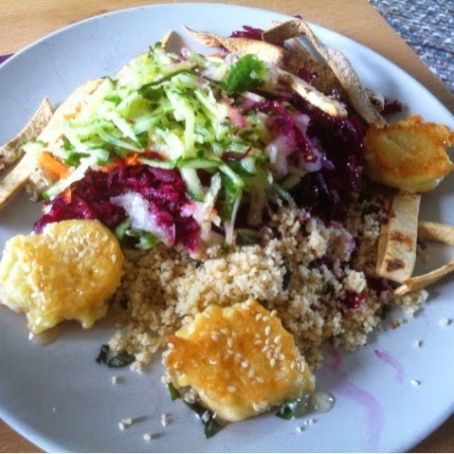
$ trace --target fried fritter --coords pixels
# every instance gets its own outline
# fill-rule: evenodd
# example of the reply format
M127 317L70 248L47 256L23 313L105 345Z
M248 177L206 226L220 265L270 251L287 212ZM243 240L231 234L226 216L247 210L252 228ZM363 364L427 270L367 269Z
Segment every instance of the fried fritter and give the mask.
M186 325L169 338L169 348L164 361L171 383L178 388L191 387L196 391L203 404L209 408L225 421L238 421L263 412L275 405L301 397L303 393L314 391L314 378L296 346L292 335L284 329L278 317L264 308L254 299L225 308L213 305L208 307L204 312L196 316L193 322Z
M365 138L366 149L365 153L366 161L366 169L370 177L377 182L412 193L429 191L435 188L445 176L449 174L454 167L447 154L446 149L454 144L454 132L445 126L438 124L426 122L419 116L415 115L397 123L384 126L372 125L367 131Z
M107 311L107 301L120 283L124 258L116 237L98 221L80 220L69 220L47 225L42 234L18 235L7 241L0 265L0 301L12 309L26 314L30 331L35 335L53 327L63 320L78 320L85 329L91 327L95 321L103 317Z

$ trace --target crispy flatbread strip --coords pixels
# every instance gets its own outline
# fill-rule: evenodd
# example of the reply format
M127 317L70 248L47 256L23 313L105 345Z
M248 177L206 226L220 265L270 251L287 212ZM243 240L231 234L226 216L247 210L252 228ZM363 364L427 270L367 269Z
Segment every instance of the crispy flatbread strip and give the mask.
M411 275L413 271L416 259L416 248L418 217L420 201L421 196L418 194L411 194L400 192L394 196L391 206L389 222L382 226L379 240L377 257L376 272L378 276L383 277L401 283L408 279Z
M165 34L161 41L163 49L168 52L179 53L183 47L183 43L181 38L179 34L172 30Z
M279 66L283 65L287 52L284 48L262 41L244 38L227 38L219 36L213 33L198 32L187 27L185 27L189 34L208 47L223 47L232 52L236 52L241 55L250 54L254 54L262 60Z
M334 89L341 94L345 92L329 66L316 60L298 38L291 38L284 44L289 53L289 57L286 60L286 69L292 73L297 74L303 70L310 74L315 74L315 77L311 84L323 93L331 93Z
M335 117L347 117L347 112L343 105L337 101L327 96L308 83L288 72L283 70L278 70L278 76L279 80L287 85L299 95L310 103L329 115Z
M26 154L19 162L0 182L0 210L6 205L27 182L31 173L37 164L36 156L31 156Z
M454 271L454 259L446 264L428 273L408 279L402 285L395 289L394 294L397 296L402 296L406 294L426 287L440 280L449 274Z
M87 101L88 97L93 94L102 82L104 79L96 79L92 80L89 80L77 88L61 103L48 123L37 139L47 143L54 142L60 138L62 133L64 123L70 118L77 116L83 106Z
M27 141L33 140L38 136L50 119L52 115L52 107L48 99L44 98L37 110L29 121L21 131L12 139L0 148L0 170L1 170L13 164L19 160L22 154L21 151L21 145Z
M364 87L354 69L348 59L338 50L325 45L320 41L306 22L300 19L294 19L278 25L264 32L262 36L264 40L270 43L282 43L287 39L304 35L309 41L331 69L344 89L353 106L368 124L385 124L386 122L373 105Z
M54 142L60 138L62 131L62 127L68 116L75 115L79 111L82 103L86 102L86 97L93 93L102 81L102 79L88 81L74 91L56 110L44 128L36 139L47 143ZM19 162L0 182L0 209L6 205L21 188L25 186L30 178L31 182L40 185L39 191L48 183L45 178L39 170L37 157L30 153L26 153ZM33 183L31 189L32 194L35 189Z
M454 226L451 225L432 222L419 222L418 227L418 239L425 241L430 241L437 242L445 244L454 245Z

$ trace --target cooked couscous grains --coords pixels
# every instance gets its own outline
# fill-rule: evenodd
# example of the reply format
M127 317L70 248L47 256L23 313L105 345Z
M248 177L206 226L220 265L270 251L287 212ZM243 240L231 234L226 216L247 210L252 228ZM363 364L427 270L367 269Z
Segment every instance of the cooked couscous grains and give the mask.
M260 244L240 246L227 250L218 247L208 251L206 259L192 260L188 254L159 246L146 253L134 251L127 252L126 269L122 284L115 296L116 310L124 317L124 327L118 331L110 341L110 347L117 351L126 350L135 355L134 369L139 371L150 363L157 350L164 345L166 336L175 332L184 321L188 321L211 304L226 306L254 298L270 311L275 310L286 329L294 335L296 343L311 368L317 368L323 360L323 345L328 342L351 351L366 343L368 334L379 325L386 310L393 305L401 306L413 314L427 297L427 292L421 291L396 299L387 285L373 277L380 220L379 204L369 202L356 203L344 225L333 222L327 225L300 209L282 207L262 230Z

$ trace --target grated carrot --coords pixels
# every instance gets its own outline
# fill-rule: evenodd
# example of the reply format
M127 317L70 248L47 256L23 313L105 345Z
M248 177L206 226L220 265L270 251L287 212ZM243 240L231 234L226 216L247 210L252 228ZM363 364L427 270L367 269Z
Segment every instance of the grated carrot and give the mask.
M62 179L67 177L70 173L68 167L55 158L48 152L42 152L39 157L39 163L40 167L44 170L44 172L58 179Z

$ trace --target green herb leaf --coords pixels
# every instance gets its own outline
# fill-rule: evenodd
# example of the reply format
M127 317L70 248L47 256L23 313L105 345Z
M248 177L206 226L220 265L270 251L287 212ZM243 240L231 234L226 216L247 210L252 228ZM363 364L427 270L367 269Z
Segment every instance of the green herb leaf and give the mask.
M215 418L211 417L204 425L205 426L204 431L206 438L210 438L217 434L218 432L224 428L224 426L220 424L219 423Z
M223 87L228 93L241 92L254 89L260 86L268 77L269 72L264 62L256 57L255 55L247 54L241 58L233 65L228 74Z
M115 368L123 367L129 364L135 360L135 356L125 351L124 351L115 356L114 356L108 360L107 365L108 367Z
M170 384L169 382L168 387L169 393L172 400L173 402L181 397L180 393L171 382Z
M115 228L114 232L119 241L122 242L124 241L127 231L130 227L132 222L130 218L128 218L122 222Z
M201 421L204 426L204 433L206 438L210 438L215 435L225 427L217 421L212 412L208 410L197 402L187 402L183 400L188 407L199 415Z
M103 344L100 349L100 351L98 355L95 360L98 364L106 364L108 359L108 354L110 350L110 348L108 344Z
M283 419L288 420L295 418L296 414L297 406L298 402L296 401L291 401L293 402L288 402L282 405L279 409L275 416L277 416Z
M136 246L138 249L147 250L153 248L159 241L155 236L148 232L143 232L140 236L138 242Z

